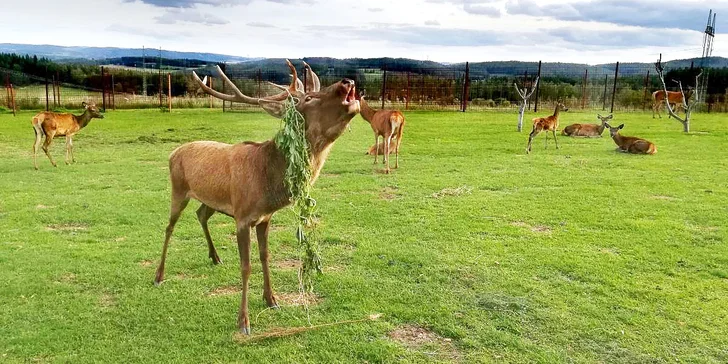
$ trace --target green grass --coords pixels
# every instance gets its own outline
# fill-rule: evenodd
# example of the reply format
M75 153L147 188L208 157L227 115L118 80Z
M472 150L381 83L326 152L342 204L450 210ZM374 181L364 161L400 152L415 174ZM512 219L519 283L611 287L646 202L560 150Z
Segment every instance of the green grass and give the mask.
M240 275L232 219L217 214L209 224L224 265L212 266L191 203L176 228L167 263L167 280L160 288L152 285L169 211L168 154L183 142L204 139L231 142L271 139L280 123L261 113L228 113L188 110L166 113L151 110L108 112L104 120L95 120L74 139L77 165L63 165L63 139L57 140L51 149L60 166L53 169L43 154L39 156L40 171L32 170L30 112L0 115L0 356L6 362L386 362L459 361L468 362L728 362L728 121L723 114L695 114L691 134L683 134L677 121L653 120L648 114L617 114L614 123L626 123L624 134L644 137L658 145L656 156L618 154L611 139L560 139L561 150L543 148L543 134L536 139L531 156L524 155L528 132L516 133L516 113L408 112L399 170L385 176L364 153L374 141L369 126L358 116L335 146L314 191L322 221L320 229L325 270L315 289L322 300L309 311L312 325L359 318L382 312L381 320L331 327L279 339L243 344L233 341L240 293L212 295L218 288L239 285ZM251 325L254 334L308 325L304 309L285 305L279 311L264 310L260 264L255 260L251 280ZM297 258L293 214L287 208L274 216L270 255L275 263ZM388 333L404 325L417 325L451 341L408 348L389 338ZM297 292L296 271L274 264L272 280L278 294ZM561 123L596 122L595 114L565 113Z

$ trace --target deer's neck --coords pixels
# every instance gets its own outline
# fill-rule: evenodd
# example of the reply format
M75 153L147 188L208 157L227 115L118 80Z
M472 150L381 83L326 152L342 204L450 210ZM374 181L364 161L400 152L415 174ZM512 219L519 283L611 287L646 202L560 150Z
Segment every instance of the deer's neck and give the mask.
M602 134L606 127L604 124L603 124L598 127L597 131L599 135L603 135Z
M360 99L360 114L367 122L371 123L376 112L376 110L372 109L364 99Z
M612 138L617 145L621 147L623 139L623 137L618 133L617 133L613 135Z
M559 105L557 105L554 112L553 116L556 118L560 117L559 116L560 110Z
M84 111L84 113L78 116L74 115L73 116L75 120L78 124L80 128L84 128L85 127L90 123L91 119L92 119L91 114L88 109Z

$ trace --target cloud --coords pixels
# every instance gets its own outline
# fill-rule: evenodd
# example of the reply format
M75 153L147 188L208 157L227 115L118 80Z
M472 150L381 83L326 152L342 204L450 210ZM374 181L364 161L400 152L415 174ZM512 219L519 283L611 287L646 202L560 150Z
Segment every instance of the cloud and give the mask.
M585 30L577 28L571 28L563 27L554 29L545 30L544 33L554 40L560 40L570 44L566 46L573 49L579 49L579 47L602 48L622 48L647 47L652 46L656 47L669 45L672 46L681 46L692 45L696 39L697 32L673 29L666 29L660 32L646 32L638 29L614 30ZM664 41L669 38L669 44Z
M167 9L163 15L153 18L159 24L175 24L184 22L191 23L197 23L207 25L222 25L230 23L226 20L211 14L199 12L193 9Z
M122 0L127 3L132 2L140 2L157 7L168 8L189 8L194 7L197 5L207 5L215 7L228 6L247 5L255 0ZM264 0L262 1L283 4L296 4L301 3L310 4L315 3L315 0Z
M381 12L385 10L382 8L368 8L367 10L371 12Z
M501 10L492 6L483 5L479 4L463 4L463 10L468 13L472 14L481 15L485 15L491 17L501 17Z
M651 28L670 28L703 31L707 20L708 6L696 6L701 3L690 2L682 0L662 1L636 0L591 0L584 2L551 4L541 5L537 2L532 0L510 0L506 5L507 12L511 14L553 18L558 20L573 21L590 21ZM710 4L716 12L728 13L728 7L724 4ZM720 28L728 27L728 22L723 22L716 27Z
M440 25L439 21L435 20L427 20L423 23L426 25L431 26L438 26Z
M277 26L268 23L258 22L250 22L245 25L252 27L265 28L277 28Z

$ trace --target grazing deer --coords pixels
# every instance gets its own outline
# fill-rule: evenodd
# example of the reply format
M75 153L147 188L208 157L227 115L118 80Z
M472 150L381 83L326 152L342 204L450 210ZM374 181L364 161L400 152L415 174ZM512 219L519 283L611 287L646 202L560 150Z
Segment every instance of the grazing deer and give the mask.
M378 142L378 144L374 145L371 146L365 154L373 156L375 153L379 155L384 155L385 149L384 142ZM396 149L397 141L397 139L392 139L389 146L390 150L392 149Z
M526 153L529 154L531 150L532 141L540 132L545 130L546 132L551 131L556 143L556 149L558 149L558 141L555 133L559 125L559 116L561 111L569 111L561 101L558 101L553 115L546 117L541 117L533 118L533 128L530 134L526 150ZM545 149L547 147L548 135L546 135Z
M384 151L383 162L385 165L385 173L390 173L389 157L391 150L392 139L396 139L395 154L395 168L398 168L398 158L400 145L405 124L405 119L402 113L396 110L375 110L370 107L362 95L360 98L361 111L361 115L364 120L369 122L375 136L375 141L374 145L377 150L374 154L374 164L376 164L380 145L378 142L380 136L382 137Z
M667 100L673 108L677 107L678 109L683 107L684 99L682 92L676 91L670 91L658 90L652 93L653 103L653 120L656 112L660 119L661 117L660 111L665 105L665 93L667 93ZM692 94L693 90L689 89L686 95L689 99Z
M68 113L41 112L35 115L32 119L32 124L35 134L35 142L33 146L33 156L34 166L36 170L38 169L37 156L38 148L40 145L42 136L46 136L42 148L53 166L57 167L56 163L49 152L49 148L52 142L55 137L65 136L66 140L66 150L65 163L69 164L76 161L73 155L73 144L72 139L74 135L89 124L93 118L103 119L104 117L99 111L94 103L88 104L83 101L84 113L78 116Z
M613 118L613 114L606 117L602 117L599 113L597 117L601 122L601 124L572 124L566 127L562 131L562 135L574 137L601 137L603 132L606 128L607 122Z
M242 280L242 296L237 325L243 334L250 334L250 325L248 312L248 282L251 271L250 256L251 228L255 226L263 275L263 298L269 307L278 307L271 287L268 259L268 238L270 219L275 212L290 204L290 195L284 179L287 161L272 139L264 142L245 142L233 145L211 141L197 141L184 144L171 153L169 163L172 190L170 218L166 230L161 259L156 273L155 284L159 285L163 281L166 255L175 224L191 198L201 202L197 215L207 242L210 259L217 264L220 260L211 240L207 221L217 211L235 219ZM285 102L290 94L294 97L296 109L305 117L306 138L309 144L312 169L312 182L316 180L335 141L343 132L351 120L359 111L359 103L355 98L355 82L347 78L323 89L319 89L318 77L310 68L306 68L308 92L304 93L300 86L295 67L287 61L293 75L291 84L287 90L277 95L261 98L255 98L244 95L226 76L218 66L217 72L234 94L230 95L219 92L209 87L193 73L194 78L205 92L221 100L258 105L274 117L281 118L285 111Z
M652 143L644 139L636 137L628 137L620 135L619 131L625 126L622 124L617 127L613 127L607 124L608 129L609 128L611 137L618 146L617 150L623 152L635 154L655 154L657 150L656 146Z

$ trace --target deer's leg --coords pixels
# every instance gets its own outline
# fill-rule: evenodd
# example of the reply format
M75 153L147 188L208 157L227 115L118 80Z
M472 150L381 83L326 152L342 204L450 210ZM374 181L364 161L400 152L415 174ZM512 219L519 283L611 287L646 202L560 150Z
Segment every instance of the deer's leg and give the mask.
M386 139L384 148L385 148L384 155L384 159L385 159L384 163L386 167L385 168L385 173L390 173L389 156L391 151L390 149L390 145L392 137L391 133Z
M211 216L215 213L215 210L211 208L204 204L201 204L197 211L197 216L201 226L208 245L209 257L215 265L220 264L221 261L217 253L212 241L208 226L208 221Z
M268 237L270 222L269 220L257 224L256 231L258 243L260 262L261 260L264 283L263 297L269 307L278 308L278 305L272 289L270 279L269 264L268 241Z
M237 221L237 238L240 261L242 284L242 296L238 319L238 326L242 334L250 335L250 324L248 312L248 282L251 271L250 256L250 223L247 221Z
M36 125L34 125L35 137L35 142L33 146L33 161L35 169L38 170L38 166L37 159L38 148L40 147L42 137L42 133Z
M375 149L375 153L374 164L378 163L377 162L377 160L379 149L378 141L379 137L377 133L375 131L375 143L374 141Z
M170 212L170 217L168 225L165 231L165 239L164 241L161 259L157 269L154 282L157 286L161 284L164 278L165 262L169 244L174 227L183 211L189 202L189 198L183 193L175 193L173 185L172 198Z
M532 141L535 137L539 133L535 127L529 135L529 138L526 150L526 153L529 154L531 150L532 142Z
M70 151L71 163L75 163L74 150L74 149L72 137L71 135L68 139L68 144L70 148Z
M54 167L58 167L56 163L53 159L49 151L50 144L51 144L55 135L55 131L47 131L46 136L42 146L42 148L45 153Z
M558 140L556 136L555 129L553 129L552 132L556 145L556 149L559 149Z
M65 164L70 164L71 145L71 137L70 135L66 135L65 139L66 141L66 149Z

